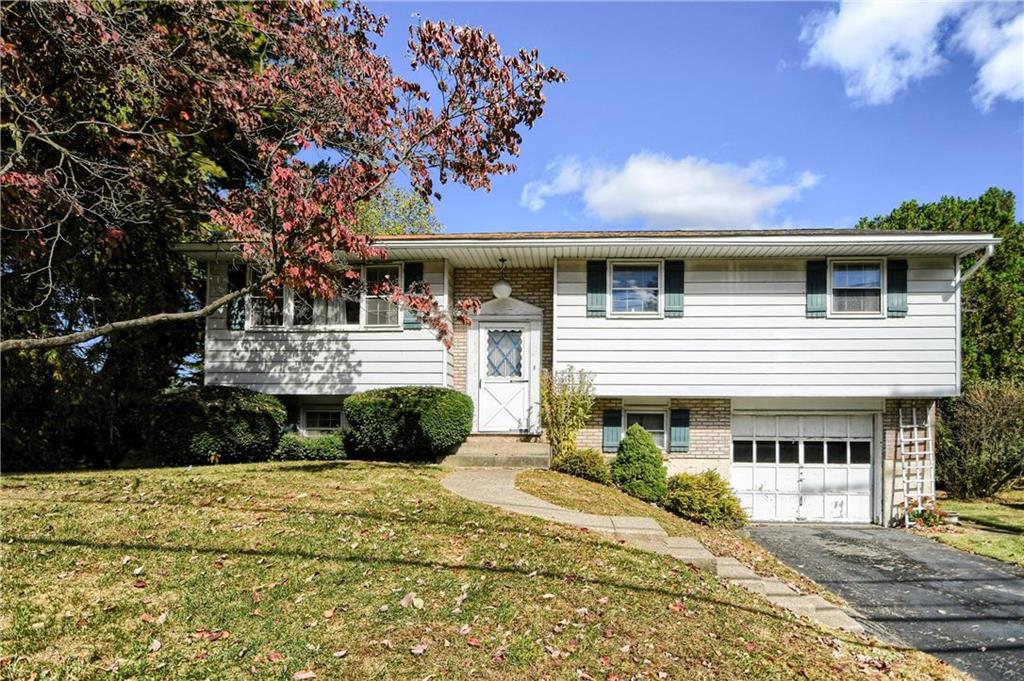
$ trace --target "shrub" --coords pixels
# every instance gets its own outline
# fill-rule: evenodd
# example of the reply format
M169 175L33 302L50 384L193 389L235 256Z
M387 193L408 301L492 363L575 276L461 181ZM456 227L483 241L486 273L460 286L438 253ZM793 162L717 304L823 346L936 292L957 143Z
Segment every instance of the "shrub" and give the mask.
M278 444L286 417L285 407L276 397L241 388L226 386L204 386L171 390L156 398L150 418L148 447L163 465L185 465L263 461L272 458Z
M983 381L971 385L960 398L954 398L944 405L938 431L937 480L951 497L965 499L990 497L1007 488L1024 475L1024 385L1015 381Z
M280 461L322 461L341 460L345 458L344 439L342 433L333 433L316 437L305 437L296 433L285 433L280 440L273 458Z
M611 473L603 454L593 449L587 449L573 449L568 452L553 456L550 469L602 484L611 485Z
M576 438L579 430L585 426L590 415L595 401L592 381L587 373L581 370L577 372L570 367L565 370L555 373L544 371L541 378L541 417L554 457L572 454L576 449Z
M362 456L432 458L452 451L466 439L471 431L473 411L472 401L467 395L452 389L437 387L411 386L370 390L347 398L344 403L344 411L349 425L347 449Z
M717 472L708 470L699 474L678 474L669 479L664 505L667 509L686 519L713 527L741 527L746 521L746 516L738 500L731 490L728 484Z
M628 428L624 437L619 446L618 454L611 463L610 470L613 482L625 492L642 500L653 502L660 502L666 493L666 471L662 461L662 456L650 433L637 423Z

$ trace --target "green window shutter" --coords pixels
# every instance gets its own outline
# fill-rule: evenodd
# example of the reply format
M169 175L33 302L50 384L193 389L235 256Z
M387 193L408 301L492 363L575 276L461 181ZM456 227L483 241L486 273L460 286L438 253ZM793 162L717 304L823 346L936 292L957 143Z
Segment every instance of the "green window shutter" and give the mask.
M665 298L664 311L666 317L684 317L685 262L680 260L671 260L664 263L665 288Z
M617 452L622 436L622 415L621 410L605 410L602 417L603 431L602 451L607 452Z
M889 259L887 263L887 313L889 317L902 318L907 316L908 308L907 283L907 261L902 259L897 260Z
M234 331L245 330L245 320L246 296L242 296L231 301L227 307L227 329ZM247 283L247 269L245 265L235 264L229 266L227 274L227 292L236 291L246 287Z
M807 261L806 266L806 318L819 318L826 317L827 303L827 262L822 260Z
M690 411L687 409L672 409L670 412L670 452L688 452L689 446Z
M405 289L408 293L413 284L424 281L424 266L422 262L406 262L404 266ZM412 330L421 328L423 325L415 313L407 310L403 316L403 328Z
M587 261L587 317L605 317L607 308L606 296L607 292L607 261Z

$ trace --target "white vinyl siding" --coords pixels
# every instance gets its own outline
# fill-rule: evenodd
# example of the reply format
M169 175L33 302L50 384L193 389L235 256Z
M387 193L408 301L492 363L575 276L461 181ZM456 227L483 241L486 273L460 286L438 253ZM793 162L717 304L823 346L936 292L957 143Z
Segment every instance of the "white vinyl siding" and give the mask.
M805 318L805 259L778 260L686 260L686 316L681 318L587 318L586 313L586 260L559 260L556 290L554 340L558 349L555 370L570 366L593 373L597 396L625 395L715 397L820 397L939 396L956 394L957 316L953 258L908 258L908 316L901 319L867 318Z
M205 346L205 375L207 384L238 385L278 395L343 395L374 388L398 385L444 385L445 349L431 329L403 330L400 325L383 329L360 329L332 328L321 326L266 327L241 331L228 331L225 310L221 309L207 319ZM448 305L442 261L424 262L424 275L443 308ZM213 299L226 292L227 264L214 263L209 266L208 298Z

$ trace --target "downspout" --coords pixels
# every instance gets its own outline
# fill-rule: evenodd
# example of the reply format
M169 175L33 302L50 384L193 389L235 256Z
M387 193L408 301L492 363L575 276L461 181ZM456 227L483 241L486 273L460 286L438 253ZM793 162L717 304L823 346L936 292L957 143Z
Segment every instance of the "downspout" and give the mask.
M954 284L955 288L960 286L969 279L993 256L995 248L995 244L990 244L985 247L984 252L978 261L973 264L967 271L961 274L958 267L958 273Z

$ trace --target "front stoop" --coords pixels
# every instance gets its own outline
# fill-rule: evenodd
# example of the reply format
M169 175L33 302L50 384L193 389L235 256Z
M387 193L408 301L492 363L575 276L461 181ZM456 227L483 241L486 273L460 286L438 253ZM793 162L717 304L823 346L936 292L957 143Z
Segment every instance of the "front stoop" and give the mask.
M703 571L709 572L726 583L751 591L775 605L827 628L863 634L865 628L844 610L819 596L801 594L780 580L760 576L732 557L716 557L696 539L688 537L669 537L657 522L648 517L606 516L570 511L536 498L517 489L514 484L516 470L455 471L441 481L448 490L466 498L492 505L510 512L528 515L588 529L638 549L670 556Z
M455 453L442 458L439 462L443 466L457 468L493 467L516 469L547 469L550 463L550 449L548 444L539 441L537 437L504 435L471 435L459 448Z

